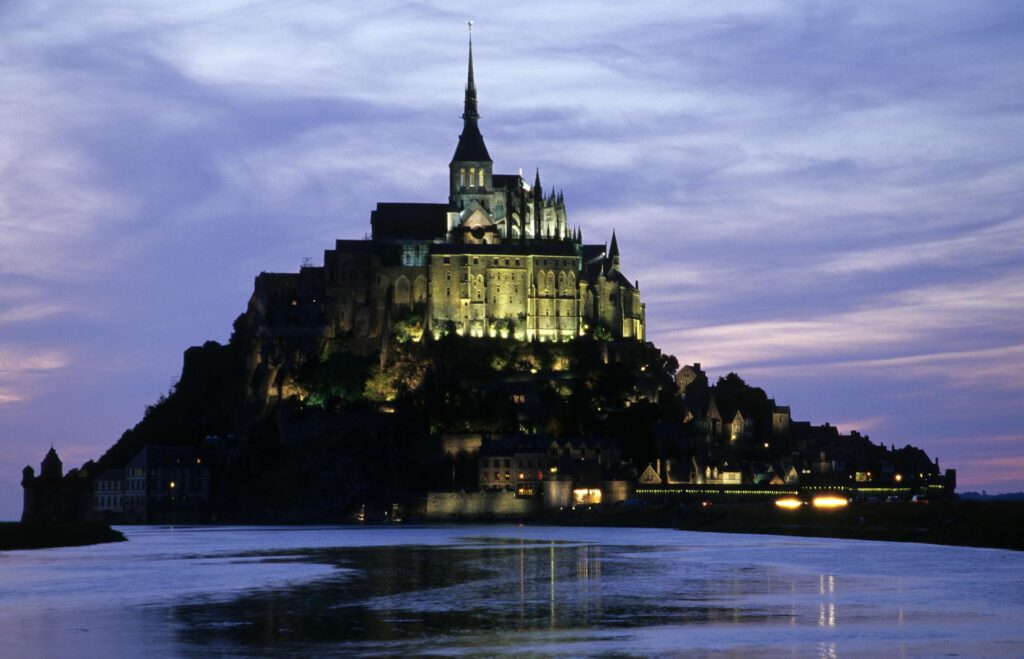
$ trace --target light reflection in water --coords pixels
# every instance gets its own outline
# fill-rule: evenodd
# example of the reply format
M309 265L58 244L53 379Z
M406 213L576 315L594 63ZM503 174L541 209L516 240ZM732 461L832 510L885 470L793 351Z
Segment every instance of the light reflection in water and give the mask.
M550 627L555 629L555 586L556 582L555 561L555 543L552 541L550 545L550 602Z
M825 575L823 574L819 576L819 594L828 597L828 601L822 601L819 605L819 610L818 625L822 627L836 627L836 605L834 600L836 593L836 585L834 575Z
M52 654L87 656L129 655L198 656L493 654L697 654L822 656L926 656L955 652L966 656L1024 655L1019 622L1024 606L1019 594L1024 565L1014 554L947 548L864 544L836 559L846 543L813 540L729 539L666 532L558 529L500 531L460 527L455 530L278 531L249 540L239 530L151 531L151 549L137 539L120 547L5 556L0 568L0 634L4 656L32 656L54 647ZM68 599L58 623L36 613L22 614L52 582L46 605ZM144 593L141 606L124 601L137 591ZM114 563L108 553L127 552ZM182 589L177 582L190 579L190 589ZM357 544L365 536L376 544ZM434 536L447 533L444 545Z

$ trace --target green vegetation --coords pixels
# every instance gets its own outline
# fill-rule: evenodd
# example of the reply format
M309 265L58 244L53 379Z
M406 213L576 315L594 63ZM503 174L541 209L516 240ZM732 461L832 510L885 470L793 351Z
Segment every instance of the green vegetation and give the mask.
M649 344L630 342L610 343L585 337L568 343L530 343L498 338L466 338L450 334L437 339L407 340L391 345L385 356L360 357L333 346L326 351L330 356L301 369L295 384L301 395L300 409L316 408L331 412L384 404L388 411L425 421L424 432L472 432L495 433L544 432L559 436L603 435L624 438L626 456L645 461L652 459L655 424L679 420L683 412L673 376L679 364Z
M105 524L94 522L71 522L26 524L10 522L11 523L0 523L0 551L7 550L30 549L88 545L104 543L126 541L124 535Z

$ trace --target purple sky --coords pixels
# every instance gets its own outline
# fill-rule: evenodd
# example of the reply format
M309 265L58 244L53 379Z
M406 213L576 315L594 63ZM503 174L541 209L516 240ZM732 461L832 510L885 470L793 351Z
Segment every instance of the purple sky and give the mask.
M700 361L714 378L734 369L805 419L859 429L884 443L917 444L960 473L960 489L1024 490L1024 6L1010 2L927 2L642 3L504 3L473 15L481 126L498 172L540 169L545 186L564 189L570 222L581 224L587 241L602 242L617 228L627 275L641 282L651 339L684 362ZM0 520L21 514L20 469L39 462L52 441L69 467L100 454L177 380L184 348L211 339L225 341L259 271L295 271L306 255L318 262L336 238L362 237L376 201L445 201L448 163L457 140L465 75L465 11L424 3L255 2L90 3L7 0L0 10Z

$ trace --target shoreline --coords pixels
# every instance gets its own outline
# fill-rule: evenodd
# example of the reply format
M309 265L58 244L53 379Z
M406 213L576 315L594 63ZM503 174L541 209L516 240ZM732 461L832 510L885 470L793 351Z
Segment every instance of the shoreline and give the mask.
M32 523L10 522L0 522L0 552L8 551L84 546L127 541L126 537L120 532L113 529L107 524L98 522L38 522Z
M1006 501L934 500L927 503L895 502L854 502L842 509L820 510L807 506L794 510L782 510L770 502L748 503L692 502L657 505L593 507L550 511L531 516L456 516L428 518L417 514L406 515L404 521L396 524L378 520L361 523L350 520L326 519L297 522L293 520L236 520L215 524L194 523L178 524L157 522L139 526L275 526L382 527L415 525L523 524L541 526L581 526L635 528L666 528L684 531L904 542L1023 551L1024 547L1024 501ZM124 540L119 532L102 525L96 525L120 537L81 542L35 546L67 546ZM9 549L3 537L4 524L0 523L0 548Z
M522 524L542 526L579 526L635 528L668 528L682 531L904 542L1024 551L1024 501L1003 501L939 500L923 504L904 502L855 502L841 509L819 510L807 506L794 510L782 510L768 502L750 503L689 502L664 505L591 507L550 511L527 517L497 516L461 516L430 518L412 514L396 526L406 524L419 525ZM33 523L0 522L0 551L85 546L128 540L123 534L102 522ZM360 523L347 520L321 520L297 523L293 520L286 522L240 520L222 524L184 524L188 526L310 526L393 526L385 521ZM176 526L180 525L157 522L143 526Z
M808 507L796 510L782 510L770 503L713 503L709 506L617 507L553 511L529 518L456 518L429 520L419 518L409 519L417 523L517 523L548 525L650 528L670 528L682 531L866 540L892 542L909 542L940 545L1024 551L1024 502L989 502L946 500L923 504L909 503L858 502L838 510L818 510Z

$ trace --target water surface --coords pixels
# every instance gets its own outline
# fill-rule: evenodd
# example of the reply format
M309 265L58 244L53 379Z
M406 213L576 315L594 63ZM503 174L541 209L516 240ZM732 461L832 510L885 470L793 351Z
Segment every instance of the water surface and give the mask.
M1024 554L1007 551L845 540L693 533L668 530L492 526L449 527L268 528L264 527L123 528L130 542L89 547L0 553L0 632L4 656L305 656L321 654L530 653L549 655L722 655L811 656L1024 655Z

